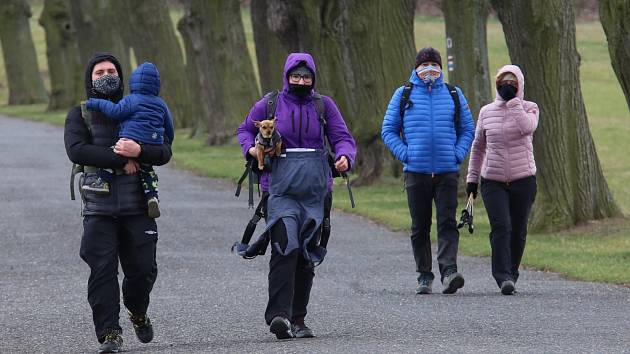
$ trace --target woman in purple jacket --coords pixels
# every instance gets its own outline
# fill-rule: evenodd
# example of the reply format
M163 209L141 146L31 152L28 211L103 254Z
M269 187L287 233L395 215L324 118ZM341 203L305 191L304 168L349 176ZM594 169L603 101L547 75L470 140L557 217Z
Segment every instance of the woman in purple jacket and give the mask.
M515 284L519 276L518 270L524 250L527 232L527 222L536 193L536 166L534 158L532 141L534 132L538 125L539 111L536 103L524 100L524 77L519 67L515 65L506 65L498 71L496 79L496 100L481 108L478 119L475 138L473 143L467 178L467 193L476 198L479 179L481 176L481 192L491 226L490 238L492 253L492 274L504 295L512 295L515 291Z
M349 170L354 163L356 152L356 145L333 99L315 94L316 70L313 58L308 53L291 53L285 63L283 77L283 88L278 95L275 113L277 130L283 138L283 153L273 158L271 172L264 172L261 178L261 188L268 194L266 220L267 226L260 239L249 249L262 245L266 248L266 242L260 242L269 236L272 247L269 277L269 299L265 314L266 322L278 339L313 337L313 333L304 323L314 275L314 262L321 262L325 253L318 244L323 217L325 200L332 190L332 176L324 146L324 140L315 101L321 98L324 107L326 123L324 132L335 154L335 169L341 172ZM267 98L263 98L254 105L246 119L237 130L239 141L246 159L255 158L255 138L258 132L254 122L267 119ZM258 254L265 253L263 249L254 251Z

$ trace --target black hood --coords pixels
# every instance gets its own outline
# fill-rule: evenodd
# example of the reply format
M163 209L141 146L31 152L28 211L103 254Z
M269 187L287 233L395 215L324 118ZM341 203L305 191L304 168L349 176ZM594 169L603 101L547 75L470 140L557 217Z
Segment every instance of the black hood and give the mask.
M122 68L117 58L110 53L102 52L96 52L89 61L86 67L85 78L85 85L86 93L88 98L100 98L109 100L114 102L118 102L122 99L124 92L124 81ZM103 95L93 91L92 80L91 78L93 69L95 65L104 61L108 61L113 63L117 70L121 82L119 90L115 94L108 96Z

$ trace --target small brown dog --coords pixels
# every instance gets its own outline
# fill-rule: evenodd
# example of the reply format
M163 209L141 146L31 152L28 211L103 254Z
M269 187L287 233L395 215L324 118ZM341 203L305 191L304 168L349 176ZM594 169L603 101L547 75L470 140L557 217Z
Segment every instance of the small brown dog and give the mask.
M266 151L269 156L277 156L281 154L282 144L281 136L280 135L275 128L276 118L270 120L254 121L255 126L259 128L259 133L257 134L255 142L256 146L256 152L258 164L258 168L262 171L265 165L265 157Z

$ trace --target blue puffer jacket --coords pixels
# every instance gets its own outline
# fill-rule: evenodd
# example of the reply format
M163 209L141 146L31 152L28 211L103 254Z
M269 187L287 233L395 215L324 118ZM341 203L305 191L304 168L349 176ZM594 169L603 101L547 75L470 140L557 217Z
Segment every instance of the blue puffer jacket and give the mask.
M160 85L160 76L157 68L153 63L145 62L137 67L133 72L129 83L131 94L126 96L118 103L114 103L107 100L91 98L87 101L86 106L89 110L100 112L111 118L121 121L119 137L129 138L141 143L153 145L162 145L164 140L164 134L171 143L174 138L174 129L171 114L165 102L159 97Z
M399 112L399 105L404 87L397 88L388 106L382 126L381 137L386 145L397 159L404 163L404 172L427 173L425 174L455 172L459 171L459 165L465 158L470 148L474 135L475 126L466 100L460 89L457 88L461 107L459 128L456 134L454 117L455 105L442 76L431 86L425 84L413 70L410 79L413 87L410 96L411 106L405 112L403 128L405 140L401 139L401 118Z

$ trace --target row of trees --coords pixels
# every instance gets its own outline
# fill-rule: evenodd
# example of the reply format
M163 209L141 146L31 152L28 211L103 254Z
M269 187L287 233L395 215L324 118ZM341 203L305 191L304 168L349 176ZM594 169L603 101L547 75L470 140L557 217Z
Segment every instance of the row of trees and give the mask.
M163 78L162 94L173 111L177 127L190 127L194 135L207 135L208 144L222 144L227 142L255 99L261 96L247 48L239 0L182 0L184 15L174 27L167 0L143 1L107 0L44 0L44 8L39 21L46 31L47 56L51 82L49 109L65 109L83 98L83 66L93 52L106 49L119 57L128 76L132 52L137 62L152 61L157 65ZM534 210L533 227L538 230L567 227L586 220L620 215L605 180L589 129L579 82L579 56L576 47L573 0L515 0L442 0L447 39L445 69L450 65L449 80L463 89L476 116L481 106L492 100L486 38L486 24L489 12L494 8L503 27L512 63L519 65L525 73L527 98L537 102L541 109L541 120L535 143L539 172L539 197ZM383 113L393 90L405 80L413 65L415 53L413 26L415 0L251 0L251 11L260 85L263 93L280 87L282 67L287 53L308 50L318 63L318 90L335 98L357 141L361 152L356 167L359 173L358 183L370 183L380 176L388 158L379 138ZM28 19L31 15L26 0L3 0L0 6L0 34L10 88L9 104L25 104L46 101L47 95L38 72ZM622 0L600 0L601 21L607 35L613 67L630 106L630 3ZM182 34L184 49L180 46L175 30Z

